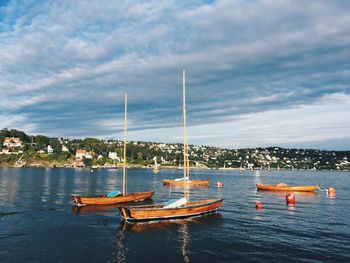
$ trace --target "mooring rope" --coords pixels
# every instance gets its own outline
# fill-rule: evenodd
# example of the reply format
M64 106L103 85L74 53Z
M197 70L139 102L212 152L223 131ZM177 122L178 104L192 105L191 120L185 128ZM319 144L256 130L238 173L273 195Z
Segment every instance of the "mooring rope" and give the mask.
M327 189L321 189L317 184L317 188L321 191L327 191Z

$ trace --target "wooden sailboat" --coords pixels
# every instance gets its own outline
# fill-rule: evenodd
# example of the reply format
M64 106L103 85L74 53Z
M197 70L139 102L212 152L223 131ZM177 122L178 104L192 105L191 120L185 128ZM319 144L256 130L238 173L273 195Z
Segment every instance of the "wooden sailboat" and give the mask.
M72 195L72 198L75 204L79 206L88 205L107 205L123 203L130 202L134 202L143 201L153 196L154 192L155 191L141 192L127 193L126 190L126 141L127 119L127 94L125 94L125 103L124 126L124 132L123 167L123 188L122 193L116 191L107 195L90 196Z
M183 149L184 155L184 178L172 179L164 179L163 181L163 185L172 186L181 186L185 185L192 186L208 186L209 184L209 180L190 180L189 175L189 170L190 170L188 149L187 138L186 117L186 88L185 75L185 71L183 71L183 110L184 132L184 151Z
M256 186L258 190L269 191L287 191L306 192L310 192L314 191L319 188L318 187L317 185L301 186L293 186L281 183L281 184L274 185L256 184Z
M153 220L174 219L191 217L200 215L205 214L216 211L223 203L223 199L209 199L193 201L189 201L189 195L186 195L186 191L188 190L188 184L183 183L184 191L184 197L180 199L176 200L171 200L166 203L150 205L138 206L126 206L118 207L124 220L129 221L148 221ZM189 169L187 141L186 119L185 100L185 96L183 96L184 104L183 102L184 122L184 168L183 166L184 175L183 182L189 181ZM183 70L183 80L186 73ZM183 89L184 93L185 95L185 89Z

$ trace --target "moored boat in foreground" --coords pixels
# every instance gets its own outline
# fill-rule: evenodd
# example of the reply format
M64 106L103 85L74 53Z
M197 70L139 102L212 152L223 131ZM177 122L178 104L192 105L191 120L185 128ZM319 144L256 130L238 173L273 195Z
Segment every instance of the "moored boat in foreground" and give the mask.
M188 146L187 141L185 96L185 71L183 71L183 114L184 136L184 142L183 153L184 157L183 178L182 180L177 179L172 181L176 181L180 182L184 189L184 197L176 200L171 200L165 203L152 205L140 206L123 206L119 208L122 218L127 221L141 221L164 220L185 218L202 215L216 211L223 203L223 199L212 199L196 200L190 201L186 191L188 190L189 174Z
M258 190L271 191L286 191L305 192L310 192L314 191L319 188L317 185L301 186L292 186L285 184L270 185L262 184L256 184L256 186Z
M223 199L210 199L206 200L192 201L186 203L186 205L172 208L168 208L163 204L154 205L138 206L126 206L118 207L121 213L123 218L127 221L142 221L172 219L192 217L214 212L222 205Z

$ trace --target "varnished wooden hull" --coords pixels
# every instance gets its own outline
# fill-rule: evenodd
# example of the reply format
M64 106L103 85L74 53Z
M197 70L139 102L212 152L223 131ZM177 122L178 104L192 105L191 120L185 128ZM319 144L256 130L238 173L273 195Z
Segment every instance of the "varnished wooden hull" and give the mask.
M209 186L209 180L193 180L183 181L185 180L179 181L167 179L164 179L163 181L163 185L170 186L184 186L184 183L189 186Z
M163 208L162 204L157 205L139 206L124 206L119 208L122 216L126 221L141 221L160 220L171 219L184 218L196 216L216 211L223 203L223 199L213 199L209 200L203 200L190 202L185 206L180 207L176 208Z
M143 192L129 193L124 196L120 195L121 196L111 197L106 197L106 195L102 196L86 196L72 195L72 198L76 204L77 205L107 205L124 203L131 202L137 202L146 200L153 196L154 192L155 191L150 191L148 192Z
M286 191L305 192L311 192L317 189L319 187L315 185L307 186L282 186L272 185L256 184L256 186L258 190L271 191Z

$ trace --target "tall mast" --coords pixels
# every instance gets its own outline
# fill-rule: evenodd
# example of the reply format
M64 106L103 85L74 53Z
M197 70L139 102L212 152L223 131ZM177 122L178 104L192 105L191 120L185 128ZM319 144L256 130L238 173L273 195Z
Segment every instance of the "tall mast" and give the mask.
M125 95L125 105L124 122L124 142L123 147L124 145L123 154L123 196L127 195L126 194L126 141L127 123L127 92Z
M184 156L184 185L185 185L187 180L189 180L189 175L187 171L188 167L188 156L187 137L186 118L186 94L185 96L186 91L185 74L185 70L183 70L183 118L184 136L184 152L183 150Z

